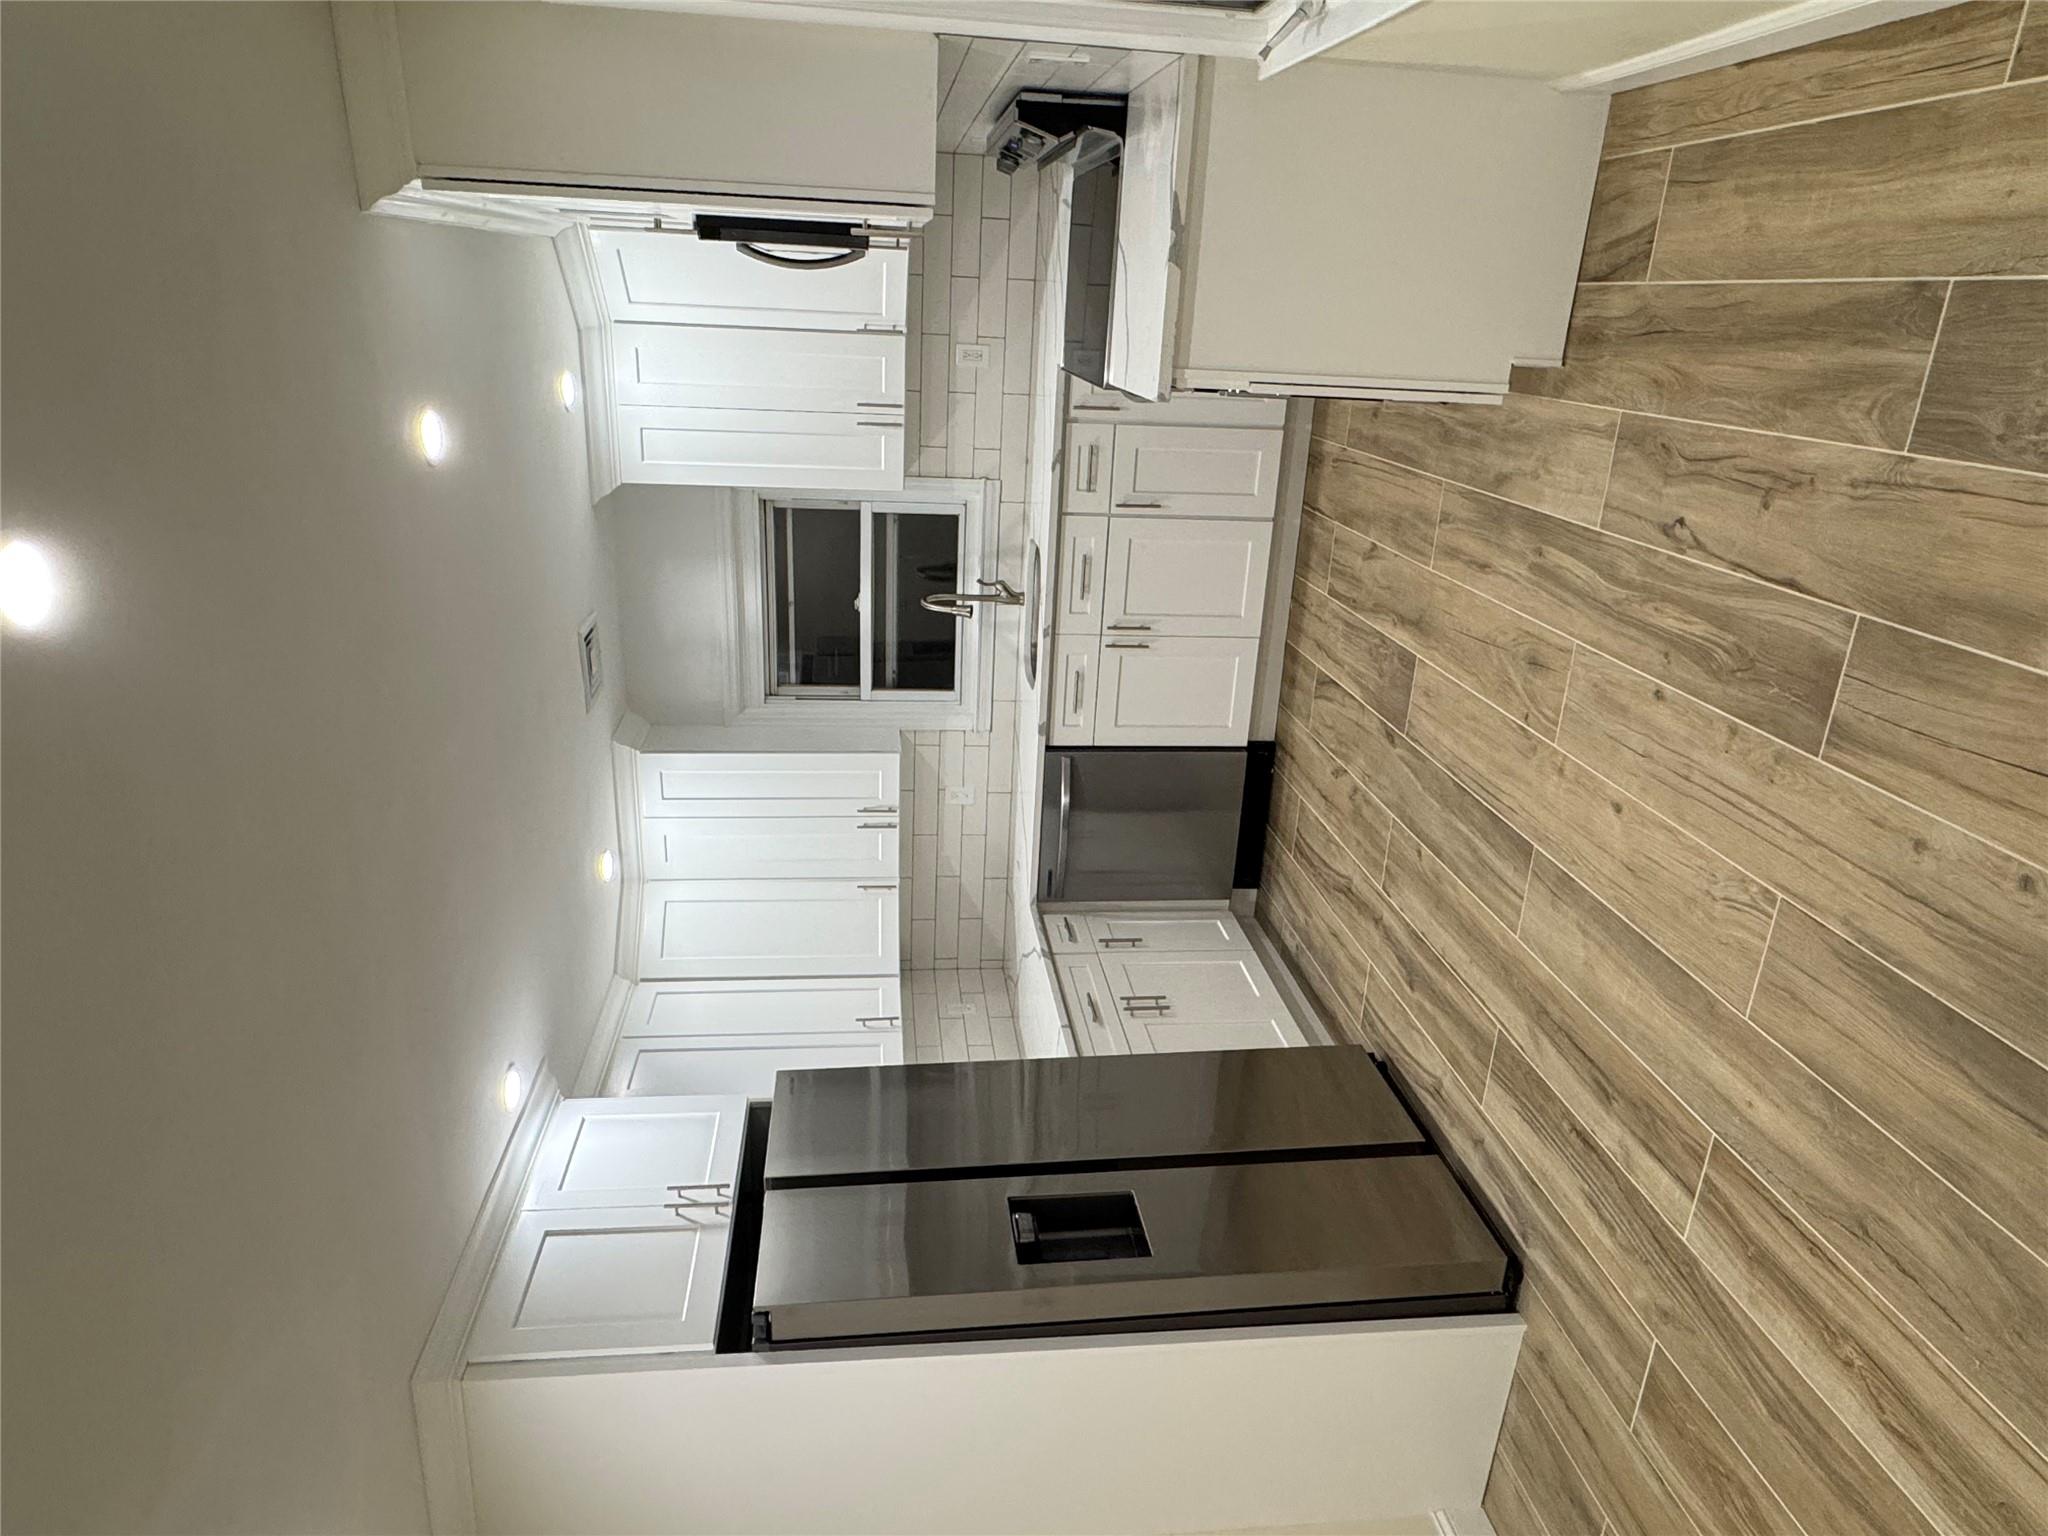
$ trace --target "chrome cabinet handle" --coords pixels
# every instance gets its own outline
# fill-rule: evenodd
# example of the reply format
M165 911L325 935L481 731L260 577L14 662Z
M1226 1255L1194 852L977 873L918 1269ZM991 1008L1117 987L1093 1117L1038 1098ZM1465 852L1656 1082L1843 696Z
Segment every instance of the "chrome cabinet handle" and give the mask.
M871 805L858 808L856 814L898 814L898 807L894 805Z
M897 828L898 823L888 822L864 822L857 824L856 830L879 829L892 830Z
M750 241L738 241L733 244L740 253L757 261L787 270L823 270L847 266L862 259L867 253L866 248L839 251L824 257L800 258L775 254Z
M1084 998L1090 1018L1091 1023L1099 1027L1103 1022L1092 993L1084 993Z
M866 1029L890 1030L900 1026L900 1016L873 1016L858 1018L854 1021Z
M1149 632L1154 628L1150 624L1140 623L1119 622L1107 625L1106 628L1113 631Z
M1114 413L1120 411L1121 406L1113 404L1101 404L1075 403L1069 408L1075 412L1097 412Z
M1149 1016L1153 1017L1162 1016L1170 1011L1168 1005L1162 1003L1130 1006L1125 1011L1134 1017L1141 1016Z
M854 410L882 409L891 410L899 410L904 408L904 401L871 401L855 402Z
M1099 442L1091 441L1089 445L1088 466L1088 483L1086 489L1090 494L1099 489L1098 473L1099 463Z
M671 1184L665 1187L667 1191L678 1197L664 1205L677 1219L695 1220L695 1212L708 1210L717 1215L730 1215L733 1202L733 1187L730 1181L712 1183ZM708 1199L696 1198L696 1192L711 1191L713 1197Z
M893 882L884 884L858 884L856 888L861 891L893 891L898 888Z
M1163 510L1165 504L1154 501L1118 501L1115 506L1120 510Z
M1080 555L1079 576L1079 595L1078 600L1084 607L1088 600L1092 559L1092 551L1083 550Z
M719 1195L730 1196L733 1187L731 1181L682 1184L670 1184L664 1188L680 1197L686 1197L695 1192L709 1190Z
M1064 754L1060 756L1058 834L1055 866L1051 878L1052 888L1047 894L1056 899L1064 895L1068 866L1071 811L1072 805L1072 774L1073 760L1071 755ZM1069 923L1068 938L1073 939L1073 930Z
M906 425L905 421L901 418L886 419L856 418L854 425L861 427L902 427Z
M1069 713L1078 716L1082 706L1082 694L1085 682L1085 670L1082 664L1077 663L1074 672Z
M1141 995L1120 996L1118 1002L1125 1004L1151 1004L1156 1003L1164 1006L1167 1001L1166 995L1160 994L1139 994Z
M880 325L864 324L858 328L859 333L901 336L906 334L905 328Z
M1128 641L1120 640L1105 642L1105 648L1146 649L1152 648L1150 642L1140 641Z
M1062 924L1066 939L1070 942L1077 942L1077 937L1070 919L1062 918Z
M1140 947L1146 942L1140 937L1109 936L1100 940L1101 944L1105 946L1127 946Z

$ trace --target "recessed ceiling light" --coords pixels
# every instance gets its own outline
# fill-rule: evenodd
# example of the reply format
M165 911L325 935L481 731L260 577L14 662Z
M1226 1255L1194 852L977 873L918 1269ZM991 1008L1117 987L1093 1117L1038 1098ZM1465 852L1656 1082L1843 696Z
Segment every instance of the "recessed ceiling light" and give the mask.
M600 853L596 861L596 873L601 882L607 884L612 883L617 873L617 865L616 856L613 850L607 849Z
M579 396L579 386L575 373L565 369L556 378L556 392L559 402L565 410L571 411L575 409Z
M11 625L24 630L40 629L47 621L55 608L56 580L52 565L40 546L27 540L15 539L0 548L0 612Z
M421 410L415 418L413 432L415 446L422 457L430 466L440 466L447 458L451 443L449 428L445 419L438 410L428 407Z
M502 1108L508 1112L515 1112L522 1104L524 1092L524 1082L522 1074L516 1064L508 1064L499 1087L499 1097Z

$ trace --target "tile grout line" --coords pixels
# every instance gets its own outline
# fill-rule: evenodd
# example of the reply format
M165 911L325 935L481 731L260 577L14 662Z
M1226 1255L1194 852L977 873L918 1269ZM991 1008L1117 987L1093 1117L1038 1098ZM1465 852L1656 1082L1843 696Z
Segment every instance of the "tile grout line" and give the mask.
M1689 1236L1690 1227L1696 1215L1712 1155L1715 1146L1721 1144L1718 1132L1710 1130L1709 1142L1696 1183L1686 1220L1678 1235L1681 1243L1685 1243Z
M1838 714L1840 701L1853 655L1862 615L1858 612L1852 621L1852 627L1844 653L1842 664L1819 746L1815 750L1814 757L1826 763L1825 750L1831 735L1832 727Z
M2028 18L2034 0L2026 0L2022 7L2015 30L2012 46L2009 52L2003 83L2009 85L2014 83L2013 76L2021 43L2025 33Z
M1661 218L1666 205L1675 167L1676 145L1666 152L1666 163L1657 211L1652 221L1650 250L1646 259L1644 282L1652 281L1654 277L1654 260L1657 243L1661 232Z
M1823 114L1791 121L1693 138L1668 141L1601 156L1602 160L1634 158L1657 152L1782 132L1814 124L1901 110L1926 104L1994 93L2005 89L2035 83L2031 79L2022 81L1999 80L1983 85Z
M1906 447L1903 451L1910 452L1910 444L1915 434L1938 353L1939 340L1952 299L1956 280L1951 278L1944 292L1943 300L1929 349L1928 357L1920 389L1916 396L1914 411L1905 438Z
M1771 945L1774 939L1776 922L1786 903L1787 899L1783 893L1774 891L1776 899L1768 925L1763 946L1759 953L1757 969L1748 998L1742 1010L1742 1016L1746 1019L1751 1018L1755 1000L1760 989L1761 979L1768 962Z
M1657 1356L1661 1348L1661 1342L1652 1334L1652 1348L1646 1361L1642 1379L1639 1384L1634 1405L1624 1427L1625 1433L1632 1434L1640 1417L1642 1401L1646 1393L1647 1383Z

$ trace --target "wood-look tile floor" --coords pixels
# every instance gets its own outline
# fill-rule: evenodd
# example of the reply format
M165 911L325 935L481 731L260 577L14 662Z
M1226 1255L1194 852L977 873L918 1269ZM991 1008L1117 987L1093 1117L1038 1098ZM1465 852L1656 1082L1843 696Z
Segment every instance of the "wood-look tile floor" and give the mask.
M908 1014L903 1059L913 1063L1020 1059L1025 1055L1016 1025L1014 1006L1005 972L999 967L951 970L905 970L903 982Z

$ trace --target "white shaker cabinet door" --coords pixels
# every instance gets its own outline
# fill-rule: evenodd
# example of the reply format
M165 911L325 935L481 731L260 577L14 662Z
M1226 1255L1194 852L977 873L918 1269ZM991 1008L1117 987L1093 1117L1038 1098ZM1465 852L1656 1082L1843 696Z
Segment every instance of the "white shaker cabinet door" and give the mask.
M1084 1054L1091 1055L1128 1054L1128 1047L1119 1026L1102 969L1093 956L1069 954L1053 956L1053 964L1068 1022Z
M813 412L886 416L903 411L905 342L901 334L755 330L718 327L620 324L612 332L615 400L620 405L723 407L758 411Z
M488 1285L471 1334L468 1359L473 1363L580 1356L708 1350L713 1347L729 1244L728 1214L641 1206L524 1212L516 1218Z
M897 883L782 879L753 881L659 880L646 882L642 905L641 978L647 978L893 975L900 969Z
M903 489L904 424L901 415L622 404L615 407L620 473L626 483L684 484L848 491Z
M878 813L868 818L809 817L647 818L642 822L642 852L645 874L648 879L765 879L796 878L897 879L899 857L898 818Z
M629 1101L613 1098L565 1100L555 1109L537 1151L524 1204L530 1210L657 1206L671 1201L716 1199L721 1187L728 1197L738 1170L746 1107L744 1098L691 1096Z
M1237 746L1249 740L1258 643L1256 639L1160 636L1148 639L1104 638L1100 648L1100 673L1092 715L1090 740L1096 745Z
M703 1034L720 1036L842 1033L900 1028L902 1021L900 979L894 975L866 978L845 977L654 981L639 983L628 1006L622 1033L625 1037Z
M1221 911L1214 913L1109 914L1096 912L1081 919L1093 944L1107 956L1139 952L1175 955L1216 951L1250 951L1250 943L1234 916Z
M1059 521L1060 557L1058 603L1054 616L1054 631L1063 634L1093 634L1102 627L1103 595L1107 577L1106 546L1112 528L1108 518L1066 516Z
M1088 745L1094 742L1098 683L1098 641L1096 635L1065 636L1055 635L1051 683L1054 690L1047 739L1052 746Z
M850 331L889 330L901 333L906 326L908 249L874 249L848 265L810 270L789 269L755 260L728 243L699 241L691 235L598 229L591 235L611 320L618 322L648 321L662 324Z
M900 1026L838 1033L715 1035L622 1038L614 1053L605 1084L605 1093L620 1096L718 1094L770 1100L778 1071L897 1065L903 1060Z
M1137 512L1155 515L1271 519L1275 514L1283 435L1279 430L1205 427L1119 425L1115 430L1110 510L1114 513Z
M1101 627L1106 637L1154 634L1256 638L1261 630L1272 524L1258 521L1118 515L1109 522L1107 580L1101 605Z
M874 753L641 753L639 759L642 814L648 817L759 817L894 816L899 810L901 756L892 752Z
M1103 957L1102 970L1125 1036L1133 1052L1181 1051L1296 1046L1308 1043L1257 957L1248 951L1233 954Z

